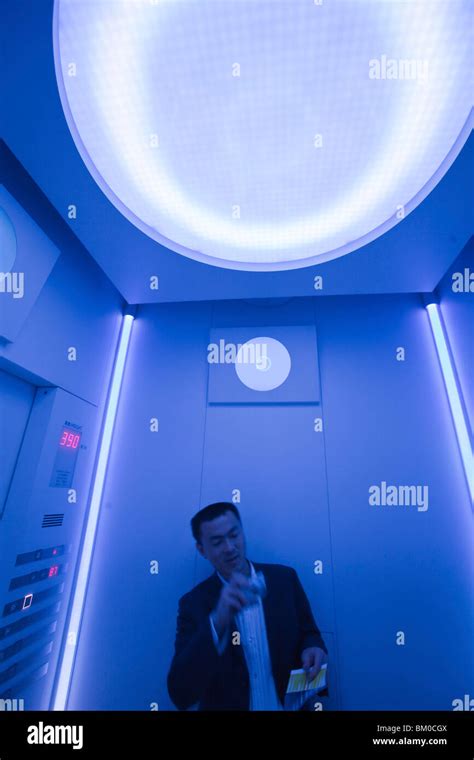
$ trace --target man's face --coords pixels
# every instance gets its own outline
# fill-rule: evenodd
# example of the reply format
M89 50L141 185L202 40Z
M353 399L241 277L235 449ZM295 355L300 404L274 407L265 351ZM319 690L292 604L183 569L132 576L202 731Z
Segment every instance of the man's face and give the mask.
M201 523L201 541L197 543L197 547L202 556L209 560L216 570L228 581L234 571L248 574L247 569L245 539L241 524L236 516L229 511L211 521Z

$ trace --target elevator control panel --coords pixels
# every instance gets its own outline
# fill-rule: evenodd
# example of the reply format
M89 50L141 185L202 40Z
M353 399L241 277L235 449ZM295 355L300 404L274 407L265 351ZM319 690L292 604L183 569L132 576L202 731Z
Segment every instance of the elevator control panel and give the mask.
M52 710L58 671L64 648L75 637L69 635L68 622L75 572L80 551L90 489L99 418L97 407L59 388L38 387L17 457L15 469L5 504L0 514L0 700L18 700L24 710Z

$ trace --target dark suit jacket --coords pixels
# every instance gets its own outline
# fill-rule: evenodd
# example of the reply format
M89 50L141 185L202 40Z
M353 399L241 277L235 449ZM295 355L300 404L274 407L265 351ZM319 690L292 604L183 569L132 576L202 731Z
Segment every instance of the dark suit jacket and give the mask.
M170 668L167 681L170 697L178 709L186 709L198 702L200 710L249 710L249 676L242 645L233 645L231 635L223 653L219 655L213 640L209 617L210 612L215 608L223 584L215 571L211 576L180 598L179 602L174 656ZM283 705L290 669L301 668L301 653L305 648L315 646L327 650L311 611L309 603L295 570L287 566L252 562L257 572L262 571L265 577L267 593L263 600L263 604L272 669L277 693ZM236 624L231 630L237 630Z

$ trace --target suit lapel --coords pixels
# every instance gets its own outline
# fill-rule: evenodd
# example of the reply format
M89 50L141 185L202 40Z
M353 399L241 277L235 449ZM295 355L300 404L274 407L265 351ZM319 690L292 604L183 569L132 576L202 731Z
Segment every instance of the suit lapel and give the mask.
M220 592L223 584L219 577L216 571L207 579L206 596L206 602L209 612L215 607L219 598Z
M206 592L206 600L207 612L209 613L216 607L223 584L216 571L209 577ZM247 668L243 647L230 644L230 647L227 648L223 656L229 663L230 668L233 658L237 658L240 662L242 667ZM231 630L231 637L233 631L238 629L235 620Z

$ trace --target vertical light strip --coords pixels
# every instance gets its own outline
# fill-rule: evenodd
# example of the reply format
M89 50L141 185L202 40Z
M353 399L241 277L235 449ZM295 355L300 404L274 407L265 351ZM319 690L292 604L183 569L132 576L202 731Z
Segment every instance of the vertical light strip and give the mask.
M85 597L100 508L120 393L134 317L130 314L126 314L123 319L104 417L103 429L98 451L97 464L94 477L90 507L72 604L72 608L67 637L60 665L53 710L65 710L66 706L82 618ZM74 643L68 640L74 635Z
M459 389L451 358L449 347L438 304L433 302L426 305L427 310L443 376L451 410L462 460L472 503L474 500L474 461L469 438L468 428L465 417Z

